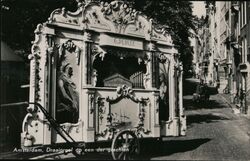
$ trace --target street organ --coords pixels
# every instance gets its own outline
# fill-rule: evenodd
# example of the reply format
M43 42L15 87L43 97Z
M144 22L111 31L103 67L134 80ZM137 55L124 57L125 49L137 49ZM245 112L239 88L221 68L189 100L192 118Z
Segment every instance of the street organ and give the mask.
M171 37L160 26L143 14L135 10L123 1L115 0L110 3L96 2L78 2L78 8L76 12L70 12L62 8L52 12L47 22L37 25L35 32L35 40L33 41L32 52L29 57L30 61L30 93L29 102L39 103L76 142L95 143L95 142L113 140L113 149L119 136L127 133L130 138L157 138L165 136L178 136L185 135L186 129L186 121L182 101L182 65L179 61L178 53L175 49ZM22 129L22 144L25 146L48 145L60 143L66 143L64 139L55 131L41 109L37 108L33 103L27 109L28 113L24 119Z

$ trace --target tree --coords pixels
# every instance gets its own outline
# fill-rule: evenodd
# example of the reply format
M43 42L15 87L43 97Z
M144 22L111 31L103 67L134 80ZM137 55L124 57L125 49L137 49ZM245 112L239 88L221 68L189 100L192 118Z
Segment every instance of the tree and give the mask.
M1 21L3 22L1 28L1 38L5 41L14 49L20 51L21 55L25 58L27 58L27 56L30 52L31 42L34 38L34 31L38 23L42 23L46 21L50 14L54 9L59 8L65 7L67 10L74 11L77 3L73 0L5 0L1 0L2 6L2 14ZM184 67L184 73L187 73L190 68L191 70L192 62L192 56L193 50L190 44L189 36L192 36L190 30L196 30L197 22L197 17L192 15L192 3L187 1L179 1L157 0L126 0L131 3L137 10L141 11L149 17L154 19L157 23L161 24L161 27L166 29L173 39L173 41L181 56L180 58L183 63ZM110 0L104 0L107 1L112 1Z
M173 42L178 50L180 54L180 59L183 63L184 75L188 73L192 66L192 59L193 49L191 46L190 37L193 36L190 30L196 31L199 22L197 17L192 15L192 3L188 1L179 1L157 0L147 0L143 1L139 0L134 0L135 6L149 17L154 18L156 22L162 25L168 32L173 38Z
M31 43L34 39L34 31L37 25L37 24L45 22L49 16L51 12L57 8L65 7L69 10L74 10L76 6L76 2L67 0L1 0L1 7L2 5L1 12L1 40L5 41L8 45L27 61L27 58L31 51L30 52L31 47Z

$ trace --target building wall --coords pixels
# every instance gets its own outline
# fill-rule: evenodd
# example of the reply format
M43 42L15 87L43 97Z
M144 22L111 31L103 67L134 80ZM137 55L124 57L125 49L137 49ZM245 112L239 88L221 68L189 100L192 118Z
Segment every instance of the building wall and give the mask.
M246 1L216 1L215 5L213 10L210 6L206 6L207 10L206 9L207 21L203 24L204 32L200 36L202 40L203 44L202 48L203 54L201 62L205 59L204 55L210 50L212 57L209 57L208 72L207 74L208 78L214 81L219 78L220 82L219 86L219 93L225 93L230 94L232 102L237 103L234 99L239 98L241 88L246 92L247 98L246 100L250 100L250 2ZM245 66L247 66L247 69L240 69ZM243 14L243 7L245 11L247 14ZM244 73L247 73L245 77L244 78ZM204 30L207 28L209 30ZM212 72L214 73L210 76ZM250 101L248 101L249 106ZM244 17L244 24L243 22Z
M244 112L248 113L250 115L250 73L250 31L250 2L246 1L241 1L240 4L240 31L239 44L241 45L242 49L242 60L241 64L244 65L244 63L247 67L246 72L247 72L245 77L243 74L241 83L243 87L243 89L246 93L245 103L245 107L243 111Z

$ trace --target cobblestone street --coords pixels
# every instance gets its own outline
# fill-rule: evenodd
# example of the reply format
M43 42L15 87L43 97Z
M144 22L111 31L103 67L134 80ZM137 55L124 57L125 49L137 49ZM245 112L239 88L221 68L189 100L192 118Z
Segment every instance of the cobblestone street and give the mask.
M187 135L180 137L164 137L162 142L159 144L154 140L142 145L144 149L140 159L147 160L250 160L250 119L245 116L239 116L233 113L231 107L225 101L220 94L212 95L208 104L194 104L192 101L192 94L195 89L189 89L195 87L195 84L186 84L187 89L184 88L184 105L186 110L187 120ZM79 159L86 159L90 160L101 159L112 159L111 155L108 153L99 154L93 153ZM27 154L10 153L2 154L2 157L7 158L27 158ZM61 159L77 159L71 154L60 156ZM188 83L194 83L193 81Z
M196 108L195 106L189 106L186 112L187 116L187 121L188 127L187 136L180 138L171 138L165 139L174 143L172 148L167 146L166 150L170 150L170 152L165 151L167 155L163 156L158 156L152 157L152 159L163 160L223 160L221 159L230 160L250 160L250 138L249 134L250 128L250 120L246 118L237 116L233 114L231 109L226 103L222 102L219 95L211 96L211 104L202 108ZM191 100L191 96L186 96L185 99L187 102ZM217 104L217 106L212 107L212 104Z
M152 157L151 159L164 160L250 160L250 119L243 116L238 116L233 114L232 110L228 104L224 100L220 94L214 95L210 97L210 101L208 104L196 105L192 103L192 96L191 94L193 90L187 90L185 91L189 91L184 97L184 105L186 109L188 131L187 129L187 134L185 137L177 138L167 138L165 142L172 142L172 147L164 147L165 155Z

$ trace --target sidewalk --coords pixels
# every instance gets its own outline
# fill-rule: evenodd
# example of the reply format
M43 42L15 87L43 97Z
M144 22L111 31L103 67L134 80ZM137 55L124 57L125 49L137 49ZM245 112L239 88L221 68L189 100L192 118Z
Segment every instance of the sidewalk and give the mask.
M244 114L241 113L239 107L236 105L232 103L231 104L231 99L229 94L224 94L220 93L218 94L220 98L232 108L233 113L239 116L242 116L248 119L250 119L250 115Z

